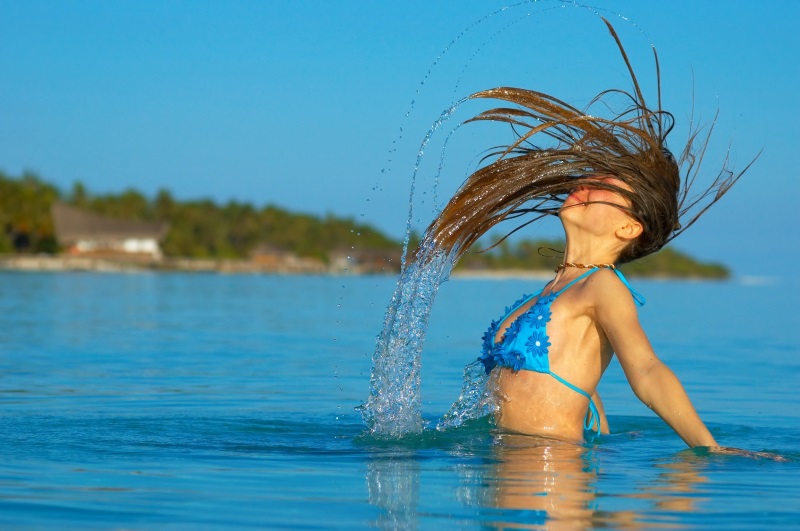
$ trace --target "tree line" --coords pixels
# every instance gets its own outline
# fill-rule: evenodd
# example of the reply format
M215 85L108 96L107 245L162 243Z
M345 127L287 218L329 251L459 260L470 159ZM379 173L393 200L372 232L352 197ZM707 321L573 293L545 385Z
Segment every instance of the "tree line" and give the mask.
M168 221L170 229L161 244L165 256L197 258L247 258L258 245L268 245L270 249L328 262L333 252L351 250L355 247L399 254L401 246L398 242L384 235L370 225L330 214L320 217L308 214L293 213L272 204L259 208L245 202L232 201L222 204L207 199L180 201L174 198L168 190L162 188L152 199L131 188L117 194L91 194L81 182L75 183L69 192L65 193L30 172L14 178L0 172L0 224L5 230L0 233L0 252L33 253L54 253L59 251L51 215L51 207L55 200L94 213L113 218Z
M170 229L161 244L164 255L173 257L245 259L259 246L329 263L336 253L369 252L382 254L387 257L399 257L403 245L370 225L330 214L322 216L291 212L274 205L258 207L246 202L232 201L222 204L207 199L179 201L163 188L151 199L132 188L116 194L92 194L79 181L66 193L29 171L15 178L0 171L0 229L0 253L56 253L60 251L51 216L52 203L59 201L90 212L114 218L167 221ZM458 265L461 270L534 269L551 269L560 262L564 242L523 240L506 240L489 249L479 244L462 258ZM623 267L627 274L645 276L690 276L725 278L730 272L722 265L701 263L678 251L668 248L654 255ZM396 267L400 260L391 260Z
M477 245L461 259L458 265L461 270L474 270L489 269L552 270L563 261L564 242L556 240L523 240L512 243L506 240L494 246ZM721 264L700 262L679 251L667 246L659 252L628 264L624 264L619 268L628 276L668 277L692 277L721 279L730 277L730 270ZM496 236L493 241L499 241Z

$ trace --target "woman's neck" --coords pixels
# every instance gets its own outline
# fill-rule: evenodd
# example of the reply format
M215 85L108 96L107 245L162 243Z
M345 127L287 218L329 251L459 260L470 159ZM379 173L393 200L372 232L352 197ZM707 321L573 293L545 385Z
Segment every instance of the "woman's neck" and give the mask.
M564 262L580 264L589 264L614 263L618 257L620 252L619 245L615 242L610 242L595 238L576 241L567 237L564 256Z
M600 216L596 211L593 217L580 210L573 211L570 207L559 215L564 230L566 243L565 247L564 262L580 264L593 263L614 263L630 242L618 234L627 218L614 215L618 213L614 208Z

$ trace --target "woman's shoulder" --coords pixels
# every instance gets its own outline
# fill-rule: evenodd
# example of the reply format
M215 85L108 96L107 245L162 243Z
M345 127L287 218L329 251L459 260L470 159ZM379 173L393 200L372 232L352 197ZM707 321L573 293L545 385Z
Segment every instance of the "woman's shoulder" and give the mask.
M628 304L635 305L635 298L632 289L614 270L608 269L601 269L588 277L584 287L586 295L590 297L594 302L596 306L602 306L622 304L626 305Z

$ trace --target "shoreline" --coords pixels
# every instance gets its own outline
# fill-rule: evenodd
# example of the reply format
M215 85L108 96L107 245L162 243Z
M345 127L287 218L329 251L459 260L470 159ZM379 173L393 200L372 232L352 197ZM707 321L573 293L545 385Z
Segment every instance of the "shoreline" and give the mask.
M0 270L38 272L189 272L206 273L253 273L276 274L333 274L334 270L317 261L297 259L274 263L262 263L257 261L232 259L148 258L129 258L78 256L23 255L0 257Z
M263 262L241 259L202 259L186 258L138 259L106 257L36 255L12 256L0 256L0 271L39 272L88 272L111 273L162 273L177 272L231 274L348 276L366 276L370 275L397 276L397 271L383 271L352 264L348 267L340 265L328 266L317 260L297 259L278 262ZM467 281L478 280L547 280L552 278L554 273L550 270L499 269L495 270L456 270L451 273L450 279ZM658 281L680 280L685 281L716 281L735 280L733 276L726 279L700 276L657 275L632 275L636 278Z

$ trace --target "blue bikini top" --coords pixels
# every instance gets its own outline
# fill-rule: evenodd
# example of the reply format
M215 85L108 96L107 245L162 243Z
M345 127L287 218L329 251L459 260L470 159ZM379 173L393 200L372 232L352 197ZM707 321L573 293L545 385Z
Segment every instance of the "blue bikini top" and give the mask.
M571 286L599 269L593 268L578 277L559 290L542 296L542 290L533 295L525 296L506 309L502 318L492 322L483 337L483 348L479 361L483 364L487 374L497 366L510 368L516 372L523 369L550 375L568 387L589 399L589 407L584 424L586 430L599 432L599 417L595 404L587 392L570 383L551 371L549 364L549 350L550 344L547 332L547 324L551 318L551 306L554 300ZM507 326L506 330L500 341L495 342L495 337L510 315L537 296L536 302ZM614 271L631 293L636 304L642 306L646 300L632 288L620 271Z

